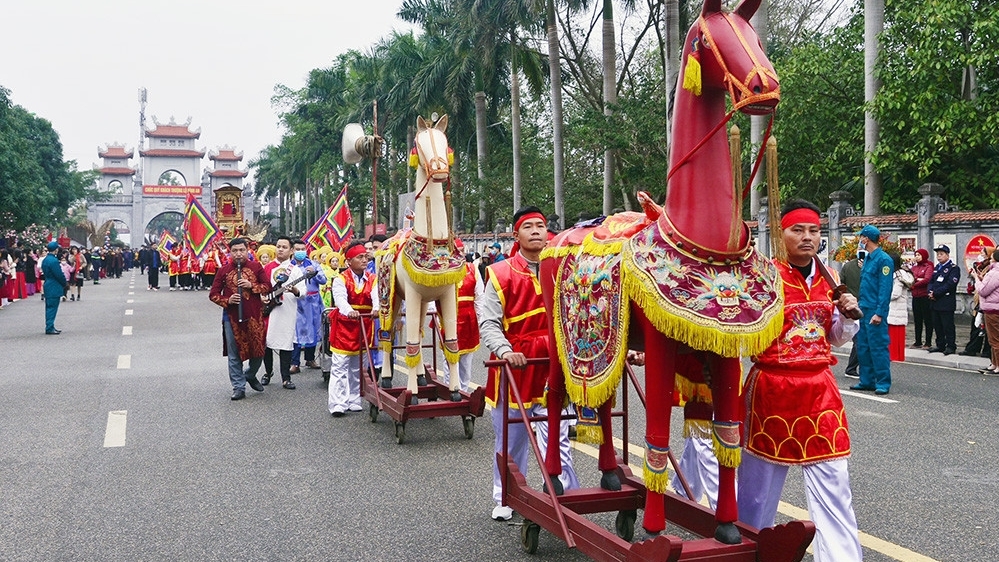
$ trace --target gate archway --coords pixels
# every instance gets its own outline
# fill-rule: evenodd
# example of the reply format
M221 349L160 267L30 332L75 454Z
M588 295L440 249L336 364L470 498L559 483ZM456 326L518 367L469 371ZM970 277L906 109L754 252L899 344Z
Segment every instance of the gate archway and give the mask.
M145 243L150 243L154 244L158 243L163 232L167 231L177 240L181 239L183 220L183 214L179 212L169 211L158 214L152 218L147 225L144 231L143 239Z

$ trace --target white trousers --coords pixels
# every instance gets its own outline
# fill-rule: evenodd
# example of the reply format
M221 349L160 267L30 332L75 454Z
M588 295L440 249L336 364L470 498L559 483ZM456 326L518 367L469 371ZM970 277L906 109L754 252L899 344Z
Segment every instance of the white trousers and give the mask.
M508 453L522 474L526 477L531 455L530 442L522 422L517 421L508 425ZM579 483L573 467L571 449L568 437L568 421L563 419L560 425L560 455L562 467L562 473L559 478L565 490L575 489L579 488ZM493 498L499 506L502 502L502 481L498 465L494 455L502 450L503 440L503 411L497 407L492 409L491 415L495 437L493 471ZM545 455L548 436L548 422L538 422L534 424L542 457ZM535 405L526 410L529 417L548 415L544 406ZM519 420L521 417L519 408L509 408L509 420Z
M357 411L362 409L360 393L360 355L344 355L334 352L331 357L330 376L328 388L328 409L330 413L347 411L348 409Z
M468 392L471 380L473 361L473 354L469 353L460 356L457 366L459 379L459 387L461 391ZM443 384L450 386L450 379L449 366L446 360L443 363Z
M678 461L679 466L685 477L693 495L690 499L696 502L700 502L702 496L706 496L709 505L712 510L716 510L719 484L719 475L718 462L713 449L712 439L708 437L687 437L685 441L682 453ZM682 497L686 497L686 493L675 472L671 478L671 484L675 492Z
M817 529L813 544L814 562L850 562L863 560L862 550L859 540L858 527L853 509L847 459L843 458L834 460L802 466L809 516ZM774 526L777 509L789 467L768 462L750 454L743 454L741 464L738 470L738 507L740 520L757 528L765 528Z

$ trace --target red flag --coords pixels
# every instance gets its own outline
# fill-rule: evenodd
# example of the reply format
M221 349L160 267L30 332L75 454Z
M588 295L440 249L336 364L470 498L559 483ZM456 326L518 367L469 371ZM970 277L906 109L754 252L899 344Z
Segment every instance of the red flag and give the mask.
M347 199L347 187L346 183L327 214L326 220L330 233L329 238L332 246L338 251L344 247L351 239L353 235L353 228L352 219Z

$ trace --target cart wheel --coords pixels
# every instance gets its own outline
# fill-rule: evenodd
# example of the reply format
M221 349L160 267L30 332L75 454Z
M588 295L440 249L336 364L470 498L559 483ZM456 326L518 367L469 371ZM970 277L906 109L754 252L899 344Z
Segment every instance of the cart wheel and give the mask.
M370 421L374 424L377 420L379 411L376 405L370 403L369 408L369 413Z
M427 378L425 374L419 374L417 378L417 385L420 386L427 386L428 382L427 383Z
M618 513L615 523L615 529L618 536L622 539L629 542L634 538L635 523L637 518L637 510L625 510Z
M401 422L396 422L395 427L395 435L397 444L402 444L405 439L405 424Z
M540 526L537 524L528 520L525 520L521 528L521 534L522 546L525 552L529 554L535 554L537 551L539 543L539 538Z
M464 417L462 420L465 437L468 439L472 439L474 434L474 425L475 417Z
M324 384L328 385L330 378L330 372L328 371L323 371L322 375L323 377Z

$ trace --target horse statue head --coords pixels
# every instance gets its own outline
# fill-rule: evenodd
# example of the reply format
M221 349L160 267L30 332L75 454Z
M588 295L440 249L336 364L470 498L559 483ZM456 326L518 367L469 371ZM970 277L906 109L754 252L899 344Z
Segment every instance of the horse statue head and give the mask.
M418 172L422 171L427 181L431 182L440 183L447 181L450 175L450 161L447 138L444 132L448 123L448 116L444 115L432 127L420 116L417 120L418 129L414 140L418 162Z
M670 224L667 229L678 233L677 240L697 248L701 255L720 261L741 259L749 249L750 234L742 219L742 189L734 188L730 151L723 126L736 110L755 115L771 114L780 99L779 80L749 20L760 4L760 0L743 0L732 13L722 12L720 0L706 0L700 15L687 34L682 53L683 69L675 103L665 215ZM725 95L731 96L732 110L726 112Z

